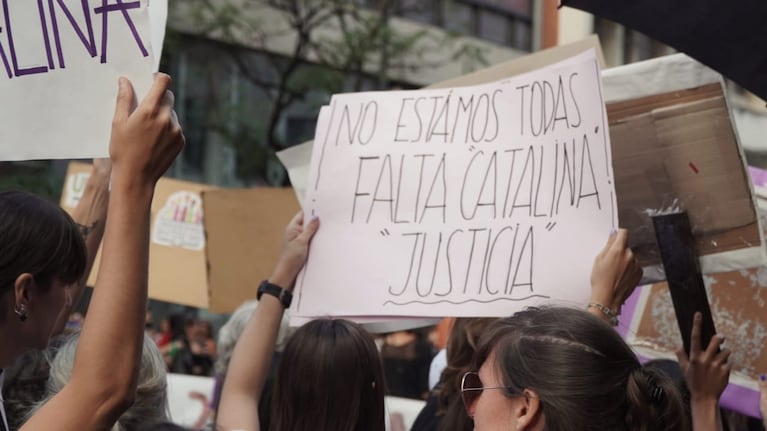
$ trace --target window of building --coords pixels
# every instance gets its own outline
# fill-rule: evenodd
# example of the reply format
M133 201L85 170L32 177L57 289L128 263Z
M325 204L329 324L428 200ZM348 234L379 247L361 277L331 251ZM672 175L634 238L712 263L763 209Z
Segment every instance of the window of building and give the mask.
M510 15L522 19L530 20L532 17L532 7L531 0L461 0L463 3L472 4L482 9L488 10L503 15Z
M301 116L291 116L287 118L286 125L286 142L293 145L313 139L316 126L317 117Z
M454 0L453 3L457 5L465 5L470 14L470 30L468 34L499 44L526 51L530 51L532 47L532 0Z
M474 26L472 21L473 11L471 6L453 1L448 1L444 7L444 28L448 31L463 34L473 34L473 30Z

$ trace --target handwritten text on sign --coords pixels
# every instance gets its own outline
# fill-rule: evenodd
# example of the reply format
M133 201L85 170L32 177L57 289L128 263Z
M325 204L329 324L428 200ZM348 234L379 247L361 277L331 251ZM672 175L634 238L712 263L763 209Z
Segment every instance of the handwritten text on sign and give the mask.
M0 0L0 89L6 100L14 101L2 115L0 138L0 159L7 160L45 158L65 158L107 156L110 121L113 112L118 76L124 75L130 78L139 97L145 93L151 83L152 61L146 0Z
M506 315L519 308L548 299L583 302L588 299L590 266L615 222L615 204L609 146L597 63L592 52L540 71L489 85L443 90L336 95L320 117L304 209L321 217L321 230L313 242L308 263L299 284L298 315Z

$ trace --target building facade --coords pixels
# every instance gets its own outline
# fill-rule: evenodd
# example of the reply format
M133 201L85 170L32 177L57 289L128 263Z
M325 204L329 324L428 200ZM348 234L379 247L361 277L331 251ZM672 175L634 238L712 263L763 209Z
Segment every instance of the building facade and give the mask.
M273 133L282 148L312 139L317 113L333 92L419 87L457 76L540 49L581 39L593 33L599 34L608 68L673 53L672 49L624 26L566 7L557 9L557 0L357 0L352 2L373 14L381 14L382 5L387 5L385 23L390 32L403 35L423 35L412 47L412 53L398 52L398 59L411 66L382 68L382 59L372 56L352 74L337 76L335 85L310 85L297 100L281 111ZM242 0L226 0L245 19L250 12L253 27L263 27L263 34L274 33L279 37L253 37L244 33L226 36L201 23L195 0L170 2L169 35L162 68L174 75L178 109L189 144L170 174L179 178L225 186L274 185L287 183L285 172L274 156L275 144L266 137L272 124L273 89L263 83L279 81L274 69L266 65L292 58L297 39L289 30L290 14L265 5L249 12ZM767 148L762 137L767 135L767 122L764 102L731 85L730 100L743 145L752 164L763 165L767 160ZM309 70L312 66L318 83L323 83L322 61L306 54L300 67ZM317 34L329 39L338 36L339 26L329 21ZM445 54L465 49L465 55L452 57ZM331 0L316 0L315 2L333 4Z

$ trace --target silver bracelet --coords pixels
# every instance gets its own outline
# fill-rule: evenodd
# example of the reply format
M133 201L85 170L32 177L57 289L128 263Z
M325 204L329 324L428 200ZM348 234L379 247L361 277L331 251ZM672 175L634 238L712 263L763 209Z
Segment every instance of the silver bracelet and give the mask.
M617 316L617 314L607 307L601 304L597 303L589 303L586 308L595 308L601 312L609 321L612 326L618 326L619 322Z

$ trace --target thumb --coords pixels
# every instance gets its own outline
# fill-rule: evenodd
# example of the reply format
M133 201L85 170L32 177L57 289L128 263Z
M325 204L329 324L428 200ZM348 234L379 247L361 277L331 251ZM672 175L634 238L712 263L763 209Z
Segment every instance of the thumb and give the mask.
M128 79L124 77L120 77L118 81L118 91L117 95L114 119L117 121L125 121L129 116L135 104L135 96L132 85Z
M319 218L316 216L312 216L309 221L309 223L305 225L300 237L301 240L307 243L310 241L317 231L319 227Z

